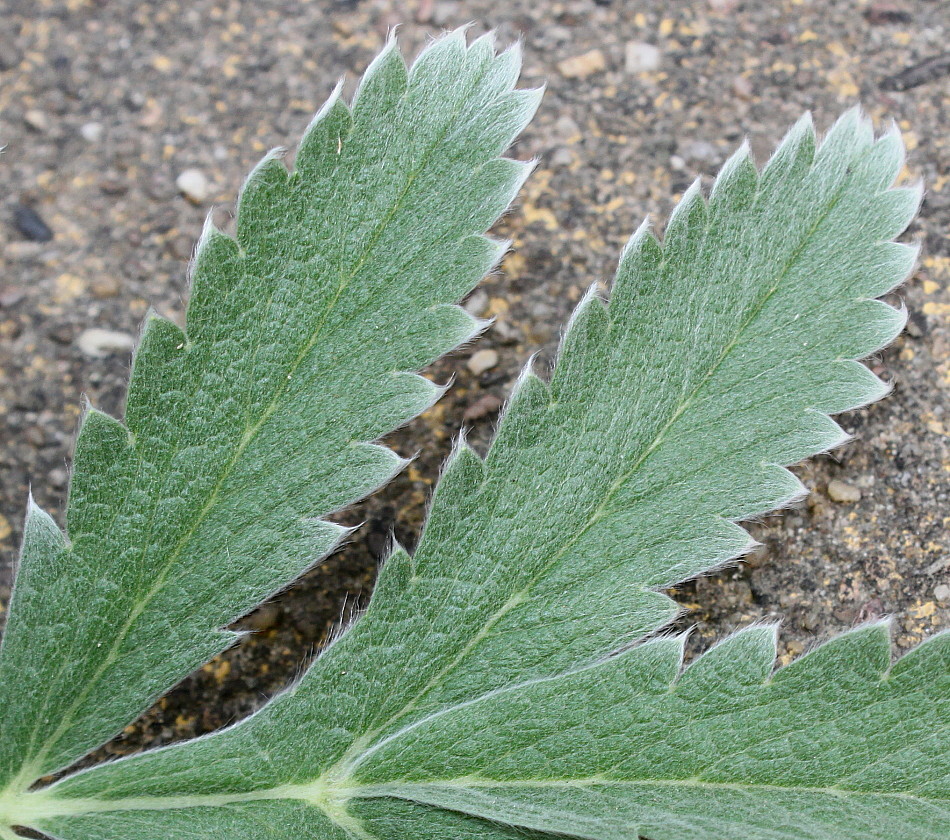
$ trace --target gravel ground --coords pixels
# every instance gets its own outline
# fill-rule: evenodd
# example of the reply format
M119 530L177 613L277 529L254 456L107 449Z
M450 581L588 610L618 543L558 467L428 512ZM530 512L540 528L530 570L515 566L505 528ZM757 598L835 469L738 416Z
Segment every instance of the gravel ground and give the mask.
M435 366L437 380L456 373L456 385L437 407L389 440L403 454L423 453L393 485L343 518L367 523L348 548L240 624L259 632L193 676L99 755L113 755L196 734L243 716L291 678L347 612L365 600L390 532L411 546L440 462L459 427L466 424L476 445L486 445L500 404L524 360L540 348L548 359L566 317L590 281L609 279L621 245L646 213L665 219L675 200L698 174L707 179L746 135L760 161L802 110L811 109L820 128L856 101L881 125L896 120L909 143L908 179L924 178L928 190L920 218L907 236L924 246L920 268L899 295L910 311L909 330L871 366L895 386L887 401L842 419L854 442L798 469L811 494L800 506L751 526L763 546L748 562L678 589L697 650L722 633L757 619L783 619L783 659L858 621L890 613L901 650L950 623L950 242L950 13L941 0L883 3L793 0L756 3L733 0L465 2L175 2L0 0L0 142L7 147L0 168L0 422L4 428L0 453L0 603L6 602L28 485L40 503L61 518L69 452L83 393L102 409L120 413L129 364L128 344L149 306L179 321L184 308L186 262L208 209L226 225L243 175L268 148L293 143L342 72L351 85L397 23L404 52L413 53L434 33L471 21L473 35L494 27L502 43L525 39L525 84L548 83L540 115L514 150L518 157L540 156L541 164L498 233L514 239L515 251L470 300L470 309L499 321L480 344Z

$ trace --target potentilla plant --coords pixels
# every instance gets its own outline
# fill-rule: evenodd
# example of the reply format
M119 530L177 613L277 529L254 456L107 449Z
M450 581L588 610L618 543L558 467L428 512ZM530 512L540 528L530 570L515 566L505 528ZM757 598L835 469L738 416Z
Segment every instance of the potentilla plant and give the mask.
M209 736L70 773L69 767L134 720L166 690L238 639L225 627L327 555L348 532L325 517L390 480L404 462L374 441L429 406L442 391L415 372L485 327L456 305L508 248L483 235L516 195L531 165L499 157L538 107L539 91L515 89L520 53L456 32L433 43L408 70L393 41L371 64L350 106L335 92L304 134L292 172L272 153L254 169L242 190L234 238L207 225L195 255L186 329L150 315L134 358L124 423L87 406L77 441L64 530L31 502L0 659L0 837L11 840L27 830L62 840L551 840L700 840L946 840L950 815L950 634L937 635L892 663L887 623L862 625L775 671L776 627L757 625L732 635L684 668L683 637L663 633L677 609L659 590L736 559L752 545L739 521L787 504L805 491L786 467L846 439L829 415L878 399L887 388L859 362L898 335L905 316L880 300L912 270L916 250L894 242L917 210L920 189L892 187L904 159L897 131L878 137L857 110L846 113L820 142L805 116L759 172L744 145L726 162L707 199L696 185L685 192L660 241L645 223L626 245L607 302L592 288L571 317L550 378L525 367L484 459L460 439L446 465L416 552L392 549L367 610L294 684L245 721Z

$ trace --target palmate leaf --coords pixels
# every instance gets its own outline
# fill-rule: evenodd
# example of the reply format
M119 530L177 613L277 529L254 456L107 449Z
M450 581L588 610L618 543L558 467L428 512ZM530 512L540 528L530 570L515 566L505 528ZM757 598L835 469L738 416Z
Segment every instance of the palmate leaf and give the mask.
M79 432L68 506L68 539L45 513L32 506L0 659L0 790L17 791L82 757L140 714L157 696L233 642L236 634L219 629L295 578L334 547L348 530L321 519L389 480L403 463L391 450L370 442L429 407L441 389L412 372L476 334L481 325L455 304L496 263L506 246L482 235L514 197L530 165L498 157L534 113L540 93L513 89L521 65L517 48L498 56L488 37L467 46L460 31L427 49L409 73L393 41L369 68L349 109L335 93L305 133L291 175L275 153L264 158L242 188L234 240L208 225L196 254L186 330L156 316L149 317L133 366L124 424L90 408Z
M653 840L943 837L950 798L948 636L933 639L890 668L886 632L878 625L841 637L772 676L773 630L755 627L726 641L680 674L681 639L630 643L663 627L676 610L656 589L727 562L749 547L749 536L734 522L786 503L803 491L784 466L840 443L845 435L827 416L881 396L886 388L857 361L893 339L904 316L876 299L902 281L913 264L914 250L890 241L909 223L920 191L890 188L903 163L896 132L876 140L867 121L851 111L818 146L809 120L798 123L760 175L743 147L727 164L706 203L695 187L686 194L668 226L662 247L644 226L625 250L608 306L590 293L569 324L550 384L525 370L484 462L461 441L446 467L416 554L397 549L385 564L367 613L288 690L251 718L213 736L87 770L6 803L8 817L64 840L227 838L342 840L506 840L553 837L625 840L645 831Z

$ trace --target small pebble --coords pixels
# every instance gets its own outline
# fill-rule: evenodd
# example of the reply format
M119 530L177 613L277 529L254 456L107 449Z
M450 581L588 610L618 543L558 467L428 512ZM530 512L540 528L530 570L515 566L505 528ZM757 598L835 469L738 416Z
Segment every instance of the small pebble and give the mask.
M467 301L463 304L463 308L471 315L478 317L484 312L488 302L488 294L483 290L479 289L471 295Z
M555 135L566 142L573 141L580 137L582 133L580 128L576 122L570 116L562 115L555 122L553 127Z
M583 54L562 60L557 66L559 71L565 78L575 79L582 79L606 69L606 60L601 50L595 49Z
M10 261L26 261L36 259L43 251L43 243L34 241L12 241L7 243L3 247L3 256Z
M687 160L691 160L706 164L717 162L720 158L720 153L714 144L704 141L694 140L690 140L677 144L677 150L681 156Z
M626 44L625 51L625 70L631 74L654 71L660 66L661 56L661 50L654 45L644 42L633 41Z
M493 394L485 394L478 399L466 408L463 414L463 421L475 421L496 413L501 408L503 401L499 397Z
M57 324L47 329L47 336L56 343L63 345L71 343L74 337L74 330L69 324Z
M934 596L936 600L944 602L950 602L950 585L940 584L934 588Z
M489 349L484 349L476 352L467 362L467 366L473 374L478 375L491 369L497 365L499 360L499 355L495 350Z
M9 308L14 306L26 297L26 293L22 289L14 287L2 287L0 290L0 308Z
M737 98L747 101L752 99L754 95L753 85L750 79L744 76L738 75L734 77L732 84L733 92Z
M913 18L910 12L894 4L881 2L879 3L873 3L864 11L864 15L868 22L874 25L878 25L892 23L908 23L912 22Z
M199 169L191 168L183 171L176 179L176 187L191 203L202 204L210 194L210 185L205 175Z
M131 352L136 344L133 336L127 333L96 328L90 328L81 333L76 342L80 350L86 355L99 358L114 354Z
M121 175L113 171L103 173L99 180L99 188L104 194L114 196L122 195L128 191L128 185Z
M46 443L46 436L41 426L34 425L27 428L23 434L24 439L32 446L37 449L42 448Z
M168 245L170 253L177 259L182 260L190 260L194 253L195 243L192 237L186 234L177 234L169 241Z
M846 483L837 479L833 479L828 483L827 490L827 494L833 501L841 503L854 503L859 501L862 497L861 490L857 487Z
M18 204L13 207L14 219L14 224L17 230L28 239L35 242L47 242L52 240L53 234L51 229L34 209L26 205Z
M79 130L81 137L89 143L96 143L101 140L103 133L103 126L97 122L89 122L82 125Z
M117 297L121 290L121 283L117 278L110 276L106 276L95 279L90 285L90 291L95 298L102 300Z
M24 123L32 130L39 133L45 133L49 127L49 122L47 116L43 111L36 109L31 109L24 114Z

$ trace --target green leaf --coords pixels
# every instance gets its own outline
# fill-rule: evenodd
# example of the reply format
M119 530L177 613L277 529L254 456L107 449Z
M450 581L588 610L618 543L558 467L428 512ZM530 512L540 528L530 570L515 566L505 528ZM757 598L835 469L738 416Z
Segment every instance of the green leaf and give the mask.
M660 245L644 225L625 250L608 305L589 293L569 325L550 384L525 370L484 462L461 441L445 469L421 543L413 556L397 548L383 569L368 611L296 684L248 720L213 736L84 771L11 804L31 825L65 840L202 836L292 838L510 838L524 830L559 836L620 840L644 831L654 840L934 837L950 813L948 635L923 645L890 669L887 634L880 624L840 637L771 677L775 631L756 627L724 642L680 674L681 639L629 644L663 626L676 612L659 588L725 563L749 547L749 536L734 522L787 503L803 491L784 466L838 444L846 437L827 416L882 396L886 388L858 361L894 338L904 315L875 299L907 276L916 252L890 240L904 229L916 208L920 190L890 188L904 160L896 132L875 140L868 122L852 110L819 145L807 118L793 129L760 175L744 147L727 163L706 203L695 186L683 197Z
M521 64L517 49L496 55L490 38L467 45L460 31L433 44L408 71L392 40L368 69L350 109L335 94L309 126L290 174L274 152L256 167L241 192L234 240L208 225L198 246L186 329L150 315L134 360L124 424L92 408L86 410L76 448L67 515L68 540L44 513L32 509L0 658L0 800L9 801L42 776L73 763L133 720L161 694L235 640L236 634L220 629L321 560L348 531L321 518L371 492L403 466L399 456L372 441L426 409L441 390L413 372L477 333L481 326L454 303L497 263L506 246L483 236L516 193L531 166L498 157L533 115L540 92L512 90Z
M575 673L504 690L429 718L377 748L356 773L360 797L394 796L577 838L623 840L642 835L654 840L775 840L829 840L844 838L941 840L947 836L950 810L950 632L935 636L890 667L888 625L875 623L836 638L774 674L775 627L757 627L731 636L680 673L683 637L654 640Z

